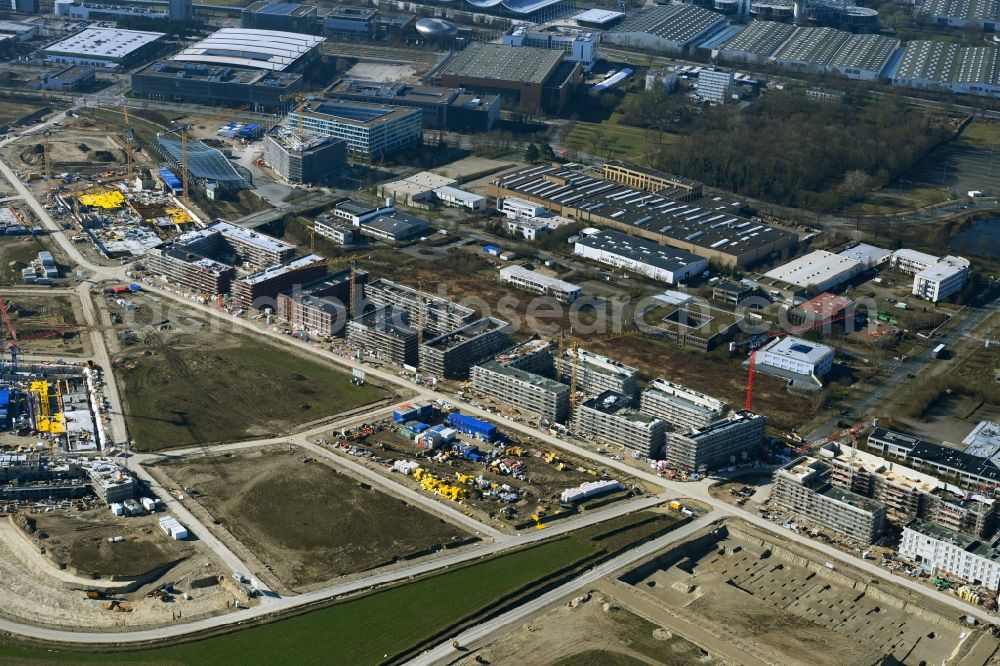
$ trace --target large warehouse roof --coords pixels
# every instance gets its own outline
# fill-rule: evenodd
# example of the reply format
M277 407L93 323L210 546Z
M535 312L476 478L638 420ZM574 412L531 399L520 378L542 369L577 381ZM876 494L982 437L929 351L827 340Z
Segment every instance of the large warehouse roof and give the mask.
M635 237L613 230L604 230L596 234L582 235L577 240L578 244L620 256L664 270L676 273L682 271L692 264L704 261L704 258L684 250L662 245L645 239Z
M516 14L523 15L528 15L546 8L559 4L563 0L466 0L467 4L480 9L504 9Z
M131 53L163 37L165 33L104 28L86 28L45 48L45 52L50 53L69 54L97 58L120 59L125 58Z
M543 83L562 61L562 51L532 47L516 47L500 44L472 43L447 65L440 74L447 75L528 83Z
M773 58L780 61L804 62L816 65L826 65L847 40L849 33L831 28L820 27L818 28L802 28L773 54Z
M850 36L829 62L828 66L835 68L852 69L879 72L883 69L893 54L899 46L899 40L881 35L869 34L861 34Z
M619 33L647 33L676 43L685 43L698 36L722 18L721 14L691 5L673 4L648 8L631 17L612 30L610 34Z
M907 45L901 62L896 71L894 78L901 79L913 79L943 82L949 81L958 61L961 49L958 44L935 41L912 41Z
M995 21L1000 20L1000 5L994 0L925 0L917 5L917 12L932 17L946 17L974 21Z
M275 71L282 71L288 68L319 45L325 38L310 35L280 31L233 28L223 28L201 41L175 55L172 60L238 66Z
M802 287L814 285L824 285L848 272L856 271L861 266L860 262L849 257L831 253L823 250L816 250L766 272L765 277L779 280Z
M754 21L748 27L727 43L720 48L726 51L734 51L754 54L762 58L766 58L776 51L784 42L790 38L795 31L795 27L784 23L769 21Z

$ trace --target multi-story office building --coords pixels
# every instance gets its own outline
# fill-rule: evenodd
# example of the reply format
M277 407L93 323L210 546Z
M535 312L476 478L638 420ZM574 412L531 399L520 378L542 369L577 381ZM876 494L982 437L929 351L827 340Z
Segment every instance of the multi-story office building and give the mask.
M556 367L557 377L566 384L571 381L574 354L576 358L576 390L586 395L593 396L609 391L631 397L637 392L638 369L602 355L580 348L566 350L564 354L556 359Z
M328 136L345 141L350 154L363 159L376 159L382 155L420 143L422 136L422 112L417 109L376 104L342 101L325 101L317 104L309 110L302 110L302 120L300 121L299 110L292 111L287 118L287 127L297 130L301 121L306 132L321 136Z
M766 371L766 365L790 373L799 375L821 377L830 371L835 354L834 349L826 345L812 342L792 336L788 336L781 338L776 338L756 351L756 363L762 371Z
M417 332L408 325L406 312L388 305L366 313L349 321L347 325L347 338L354 345L378 358L398 366L415 366L418 358Z
M333 39L366 41L372 40L377 36L379 24L380 13L377 8L357 7L339 5L331 8L323 18L323 30L325 35Z
M515 47L531 47L562 51L566 61L581 63L584 71L590 72L598 59L598 46L600 42L600 32L579 30L564 27L554 30L531 30L527 25L515 24L503 34L503 44Z
M986 587L994 591L1000 591L1000 550L995 543L986 542L969 535L921 520L915 520L904 529L898 550L899 555L921 565L928 567L932 576L944 575L958 578L974 585Z
M301 74L286 72L274 72L189 62L156 61L134 72L131 77L133 95L148 99L172 102L192 103L210 106L244 106L256 112L285 112L294 106L294 95L302 89L303 81Z
M264 138L264 162L289 183L322 183L340 175L346 167L346 142L331 137L308 135L304 136L280 126L275 126Z
M503 365L493 360L472 367L472 379L474 390L520 409L536 414L543 418L553 422L565 422L569 412L569 387L546 377Z
M354 227L338 220L334 219L325 213L314 219L313 228L317 234L332 241L337 244L342 245L349 245L354 244L357 240L357 235Z
M748 460L754 455L761 451L767 418L749 411L741 410L728 413L723 419L716 421L704 428L687 433L667 432L665 458L675 469L699 471L718 469Z
M968 279L970 262L963 258L958 257L946 256L937 263L915 274L912 287L912 294L926 300L937 302L961 291Z
M698 431L723 418L728 409L727 405L722 401L684 386L669 381L663 378L655 378L641 395L641 410L645 413L662 419L674 430L681 433Z
M228 293L235 274L234 268L211 259L190 253L179 247L170 247L160 250L151 250L146 256L146 261L149 272L161 277L171 283L176 284L191 290L211 295Z
M511 345L507 332L509 326L507 322L494 318L483 318L446 333L423 342L419 350L419 367L421 371L439 378L467 378L471 367L491 357Z
M277 298L275 314L289 323L298 330L305 330L321 336L330 336L342 334L345 329L348 309L350 305L350 269L326 276L285 293L279 294ZM355 291L358 295L368 278L368 272L361 270L355 270Z
M384 279L377 279L366 285L364 292L366 302L377 307L390 305L401 309L406 312L408 322L415 326L420 322L426 337L443 335L460 328L476 319L476 312L472 309L426 292L422 292L407 286ZM424 309L422 318L418 313L418 304L422 304Z
M623 395L608 391L578 405L575 411L573 423L574 431L591 439L613 443L636 451L646 457L657 459L661 458L665 441L666 425L663 421L633 408L631 399Z
M315 34L320 31L321 23L318 17L318 8L314 5L308 5L286 2L272 2L265 0L260 0L243 8L241 15L241 27L245 28Z
M940 257L917 251L904 248L893 252L890 257L890 267L905 274L914 275L938 263L941 259Z
M775 472L771 498L772 504L866 545L874 542L884 533L887 524L885 507L880 502L834 486L827 481L828 467L825 463L800 458Z
M536 293L552 297L561 303L573 303L582 293L580 286L516 265L500 268L501 281L512 284L522 289Z
M327 270L326 259L317 255L309 255L285 263L272 266L264 270L236 280L232 284L232 300L240 307L246 309L275 308L278 294L291 290L295 286L309 283L326 274Z
M344 79L334 84L325 94L328 99L375 103L383 105L421 109L424 128L457 131L490 131L500 119L500 97L495 95L475 95L467 93L464 89L433 86L419 86L406 83L388 83L365 80Z

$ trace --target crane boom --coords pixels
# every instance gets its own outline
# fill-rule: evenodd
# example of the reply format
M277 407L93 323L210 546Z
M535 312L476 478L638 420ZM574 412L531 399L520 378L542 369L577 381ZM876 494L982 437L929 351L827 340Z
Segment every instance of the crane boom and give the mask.
M749 367L747 387L745 406L745 410L750 411L752 408L753 381L754 377L756 349L751 351L749 359Z

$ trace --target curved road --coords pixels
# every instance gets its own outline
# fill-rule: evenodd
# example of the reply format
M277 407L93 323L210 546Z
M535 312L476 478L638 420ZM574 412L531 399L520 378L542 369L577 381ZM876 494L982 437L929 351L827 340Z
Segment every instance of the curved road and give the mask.
M116 644L144 642L188 634L195 631L244 623L253 619L272 617L279 611L432 572L499 552L517 545L534 542L581 527L584 522L576 521L560 526L469 548L399 570L381 573L364 579L343 583L293 597L269 598L258 607L189 623L129 632L104 633L57 630L0 620L0 630L44 640L83 644ZM591 450L538 431L526 425L472 406L447 394L447 400L467 413L491 420L506 429L528 435L581 457L642 479L667 491L661 495L647 498L651 505L672 497L692 497L715 509L711 516L735 515L758 527L803 543L833 561L843 562L872 576L888 580L988 622L995 621L992 616L949 595L943 595L907 578L895 577L886 570L828 546L784 530L771 522L711 497L708 491L709 479L696 484L668 481L651 473L599 455ZM286 346L296 346L347 368L357 368L382 381L412 389L411 383L389 371L373 368L320 349L300 340L264 329L250 321L233 317L214 308L196 303L167 289L151 286L148 291L185 304L254 334L269 337ZM125 279L125 269L99 266L87 261L7 165L0 161L0 171L11 183L71 259L91 271L94 282ZM113 375L103 334L95 330L92 335L98 360L107 369L109 389L113 389ZM116 391L108 390L114 405L113 427L123 443L126 431ZM88 326L97 322L89 296L89 285L85 283L79 287L88 315ZM593 521L639 509L637 504L624 508L614 508L587 517ZM444 394L424 389L420 396L434 398ZM479 526L484 532L490 528Z

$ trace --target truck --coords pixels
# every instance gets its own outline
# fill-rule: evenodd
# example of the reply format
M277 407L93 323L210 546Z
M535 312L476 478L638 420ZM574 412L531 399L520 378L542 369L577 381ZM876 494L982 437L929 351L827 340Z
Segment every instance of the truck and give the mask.
M945 344L941 343L936 346L932 351L933 357L939 359L943 357L945 353L946 349Z
M680 502L679 502L675 500L669 502L669 507L674 510L679 511L683 508Z

